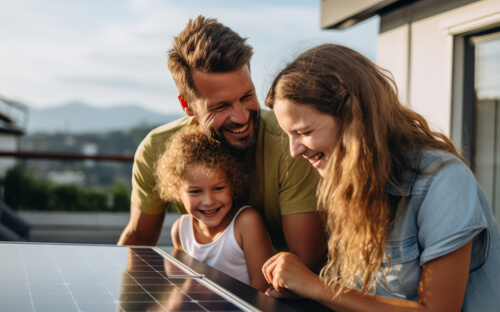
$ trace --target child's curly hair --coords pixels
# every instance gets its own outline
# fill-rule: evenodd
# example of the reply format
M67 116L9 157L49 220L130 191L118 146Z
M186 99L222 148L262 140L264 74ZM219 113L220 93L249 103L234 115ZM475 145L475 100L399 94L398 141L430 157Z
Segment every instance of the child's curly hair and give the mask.
M229 149L218 142L207 137L199 125L186 126L173 135L167 143L165 150L156 163L154 175L157 181L156 189L161 199L165 201L179 201L178 196L181 185L185 178L187 165L200 165L205 169L208 174L212 174L215 170L223 170L227 175L230 182L231 182L235 199L243 195L246 180L248 176L245 169L243 162L234 155Z

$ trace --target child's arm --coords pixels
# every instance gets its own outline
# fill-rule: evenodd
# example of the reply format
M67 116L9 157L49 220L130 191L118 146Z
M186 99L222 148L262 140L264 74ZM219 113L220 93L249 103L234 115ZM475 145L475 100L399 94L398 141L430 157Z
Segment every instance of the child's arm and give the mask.
M183 250L182 245L180 239L179 228L180 218L176 220L172 226L171 231L171 236L174 248L179 250Z
M244 251L250 280L250 286L264 292L269 286L264 277L262 271L262 267L267 260L272 256L272 247L269 235L262 219L258 212L252 208L246 208L238 215L235 221L235 236L238 243Z

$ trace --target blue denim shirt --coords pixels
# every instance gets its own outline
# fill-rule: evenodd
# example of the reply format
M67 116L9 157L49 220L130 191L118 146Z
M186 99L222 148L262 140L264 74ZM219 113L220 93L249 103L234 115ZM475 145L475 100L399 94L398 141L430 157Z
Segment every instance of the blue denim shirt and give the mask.
M388 267L387 254L391 255L391 268L383 284L384 273L379 272L376 293L382 296L414 300L418 300L418 288L422 266L427 262L455 251L471 240L473 240L470 270L462 311L500 311L500 232L485 194L472 173L464 163L454 156L440 151L422 151L412 162L410 167L418 170L409 169L401 174L401 184L404 196L394 186L388 186L387 192L397 204L394 224L388 236L386 256L382 266Z

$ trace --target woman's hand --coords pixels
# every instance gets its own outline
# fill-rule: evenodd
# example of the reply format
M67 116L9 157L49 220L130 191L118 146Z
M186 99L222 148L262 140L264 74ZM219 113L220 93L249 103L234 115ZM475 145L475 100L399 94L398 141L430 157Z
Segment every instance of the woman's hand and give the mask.
M317 275L308 270L295 254L287 253L280 253L270 258L263 266L263 273L268 283L272 284L275 289L268 289L265 293L275 298L290 298L290 292L318 302L336 311L353 311L368 312L383 311L406 312L413 311L417 312L432 311L460 311L465 293L470 264L472 240L453 252L431 261L423 266L419 288L418 301L385 297L364 293L356 289L347 289L334 299L335 287L326 288Z
M310 297L318 287L322 288L323 286L318 276L309 270L300 260L297 255L287 252L283 252L273 256L266 261L262 268L263 273L268 283L274 286L266 291L266 294L275 298L289 298L295 296L289 292L291 292L305 298Z

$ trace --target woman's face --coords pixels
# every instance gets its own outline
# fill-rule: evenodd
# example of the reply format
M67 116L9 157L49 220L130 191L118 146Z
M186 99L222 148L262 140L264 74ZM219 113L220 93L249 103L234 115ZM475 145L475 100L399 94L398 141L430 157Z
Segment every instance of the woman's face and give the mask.
M279 99L275 103L273 108L280 126L288 135L290 143L290 152L293 157L298 157L302 156L310 161L313 167L317 169L324 178L327 161L332 158L333 152L339 138L340 126L336 118L329 114L318 111L312 105L302 104L286 99Z

